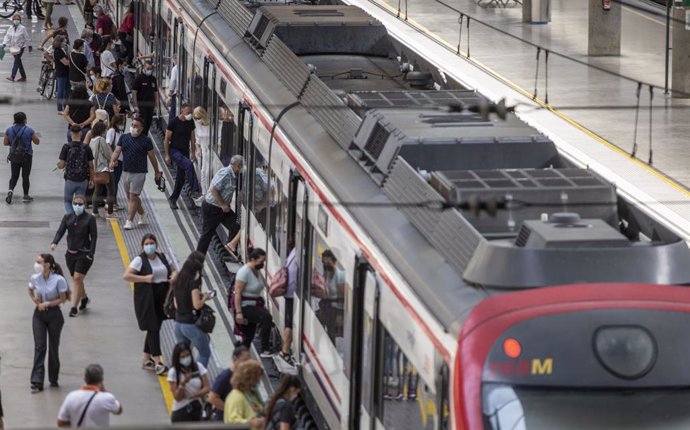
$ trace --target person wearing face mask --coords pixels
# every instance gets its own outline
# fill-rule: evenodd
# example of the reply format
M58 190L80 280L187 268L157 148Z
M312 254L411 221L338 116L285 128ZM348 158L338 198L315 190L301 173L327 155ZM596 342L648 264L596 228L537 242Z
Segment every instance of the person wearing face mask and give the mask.
M172 366L168 372L167 379L170 390L173 396L173 401L171 417L171 422L189 422L200 421L202 417L202 406L201 399L209 392L209 381L206 367L203 363L194 361L191 349L186 343L178 343L174 348L172 355Z
M123 133L126 120L125 114L117 114L114 115L109 128L106 134L106 143L111 146L112 150L114 151ZM120 152L115 168L112 172L113 185L116 192L117 193L123 170L122 171L123 156ZM114 204L116 210L120 210L116 201ZM117 200L117 194L115 197Z
M73 212L64 215L61 223L50 246L51 251L55 251L60 240L67 232L67 250L65 256L66 264L74 283L75 291L72 295L73 305L69 313L69 317L76 317L79 310L84 311L90 302L85 290L85 278L93 263L97 240L97 225L95 217L85 211L86 198L82 195L76 195L73 200Z
M87 59L88 67L92 67L96 66L94 54L91 44L93 40L93 32L88 29L84 29L81 33L81 38L84 42L83 51Z
M111 92L119 100L121 112L130 112L130 108L128 98L128 91L125 82L124 70L125 64L125 60L121 58L117 58L115 61L115 68L113 73L111 76L112 87Z
M235 321L240 327L244 346L250 348L258 325L260 325L261 357L271 357L270 346L270 335L273 324L272 317L266 308L262 294L266 286L261 274L265 264L266 252L259 248L255 248L248 254L247 263L241 267L235 275L234 298Z
M153 116L154 110L158 110L158 87L156 78L153 75L153 66L150 62L146 62L141 73L137 77L132 84L131 92L132 96L132 105L134 112L138 112L140 117L144 123L143 135L147 136L150 128Z
M170 166L174 163L176 167L175 185L172 193L169 199L169 207L174 210L178 209L177 202L183 188L185 181L189 184L193 199L197 198L201 195L194 164L196 160L196 138L194 132L195 128L195 124L192 117L192 107L186 103L181 104L181 111L179 116L174 118L168 125L163 142L165 163Z
M237 175L243 170L244 164L244 158L240 155L234 155L231 159L229 165L221 169L214 175L201 207L202 217L202 232L196 250L205 254L208 250L209 246L218 226L222 223L229 231L228 237L234 237L239 230L239 226L237 223L237 217L230 205L237 188Z
M101 77L110 79L111 78L116 68L116 60L114 55L112 52L113 44L112 40L110 36L104 36L102 39L102 44L100 52Z
M175 334L177 342L190 345L199 351L199 363L207 365L211 355L209 336L198 328L195 323L198 311L202 309L206 302L211 300L211 293L201 293L202 273L204 261L204 255L194 251L187 259L172 282L174 301L176 309L175 318Z
M46 352L48 352L48 377L51 387L58 387L58 380L60 368L59 351L60 336L64 324L64 320L60 306L67 298L69 290L61 268L51 254L41 254L36 257L34 265L35 274L31 276L28 286L28 294L35 306L32 325L35 346L34 353L34 361L30 379L32 392L36 393L43 390L45 374L45 362Z
M80 139L82 130L80 125L73 123L70 127L70 132L71 142L63 145L57 165L58 169L64 170L64 177L65 181L64 190L64 203L65 211L68 215L73 212L73 197L76 195L84 195L87 188L93 188L94 166L93 162L94 156L89 146L82 144Z
M117 144L110 161L110 169L114 170L117 165L119 155L123 154L122 166L123 170L122 181L129 201L127 219L123 228L129 230L133 228L133 223L136 213L140 215L139 225L147 224L147 217L141 204L140 195L143 190L148 170L147 157L154 169L156 182L160 181L161 175L151 139L147 136L142 134L143 125L140 119L134 119L131 124L130 133L123 134Z
M298 397L302 387L302 383L299 377L294 375L285 374L281 380L266 408L266 414L267 420L265 430L288 430L293 429L297 422L295 405L293 401Z
M163 308L169 286L170 279L175 275L164 253L160 252L156 238L152 233L148 233L143 236L141 243L143 252L133 259L123 275L123 280L134 283L134 310L140 330L146 332L144 347L144 360L142 365L143 369L155 371L159 376L163 374L168 370L162 361L162 355L160 343L160 330L165 317Z
M69 54L70 69L69 72L69 78L73 91L79 86L83 86L86 87L86 82L88 78L87 72L88 64L88 59L84 53L85 43L83 39L76 39L73 44L73 49Z
M21 23L21 16L16 14L13 18L13 25L7 31L3 40L3 48L9 48L10 53L14 56L14 61L11 74L6 80L14 81L18 71L21 77L15 82L26 82L26 75L21 58L26 47L28 47L29 52L32 53L32 45L31 38L28 33L26 28Z

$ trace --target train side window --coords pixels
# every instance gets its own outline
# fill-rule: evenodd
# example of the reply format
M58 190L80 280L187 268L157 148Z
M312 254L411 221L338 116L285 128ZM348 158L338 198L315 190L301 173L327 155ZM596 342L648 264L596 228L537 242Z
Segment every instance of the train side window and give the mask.
M432 389L421 380L416 369L386 330L384 330L383 371L382 377L383 381L382 387L383 393L383 423L385 428L434 429L437 420L436 405L436 397Z
M283 249L287 235L287 203L283 193L283 187L282 183L278 177L273 171L270 171L271 187L271 191L269 197L269 203L270 211L268 217L268 225L271 242L275 250L282 254Z
M316 232L313 239L312 254L312 274L309 292L311 306L331 341L336 347L340 356L344 359L346 346L345 337L345 313L346 305L350 302L349 293L351 289L346 286L346 273L333 251L328 248L325 242Z
M235 143L236 126L232 110L225 105L222 101L219 108L218 127L218 142L216 145L215 150L218 154L224 166L228 165L232 156L238 153Z

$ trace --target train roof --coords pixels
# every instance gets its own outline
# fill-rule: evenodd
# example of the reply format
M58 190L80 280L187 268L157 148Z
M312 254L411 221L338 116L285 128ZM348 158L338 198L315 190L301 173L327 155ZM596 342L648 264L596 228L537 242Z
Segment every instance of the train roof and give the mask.
M566 283L623 280L654 283L690 283L690 265L674 264L667 270L657 270L662 261L677 263L690 257L689 248L658 225L634 217L640 214L615 195L615 188L586 169L576 169L559 155L554 143L517 119L513 114L504 112L504 122L482 112L488 101L451 81L439 92L436 74L405 63L419 64L416 59L399 56L383 27L356 7L261 6L253 17L234 2L222 2L218 12L254 51L238 50L238 40L226 37L223 24L211 19L206 25L245 82L276 117L281 107L299 99L301 107L286 113L281 125L297 148L340 201L390 203L389 207L350 206L349 211L447 331L457 332L466 314L486 296L517 288L527 288ZM553 240L558 224L540 216L573 208L582 212L583 228L592 228L589 240ZM384 65L385 78L362 77L363 63ZM197 23L212 9L204 0L181 0L199 7ZM392 74L391 63L416 75L408 81ZM637 223L622 232L617 229L621 212ZM342 79L318 78L329 67L343 71ZM519 234L526 225L535 236L521 244ZM551 266L528 278L529 270L547 264ZM592 257L602 258L593 271L589 269ZM455 112L442 111L446 103L457 108ZM319 45L305 36L329 42ZM367 81L363 89L355 81ZM435 85L425 83L431 75ZM491 105L488 112L501 110ZM534 243L549 244L540 248Z

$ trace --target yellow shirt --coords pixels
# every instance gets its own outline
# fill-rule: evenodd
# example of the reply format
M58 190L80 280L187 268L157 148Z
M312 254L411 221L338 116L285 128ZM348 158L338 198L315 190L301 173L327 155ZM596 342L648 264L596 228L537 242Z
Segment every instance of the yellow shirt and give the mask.
M263 404L257 395L251 392L246 394L234 388L225 400L224 417L224 423L227 424L248 423L252 419L256 417L257 413L252 406L253 406L259 410L263 410Z

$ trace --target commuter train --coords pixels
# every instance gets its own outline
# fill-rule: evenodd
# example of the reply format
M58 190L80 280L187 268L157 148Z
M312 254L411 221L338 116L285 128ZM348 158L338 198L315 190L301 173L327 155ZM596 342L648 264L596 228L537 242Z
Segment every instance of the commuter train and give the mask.
M293 347L305 385L304 397L319 428L364 429L481 429L684 428L690 425L687 403L690 387L685 330L690 319L690 268L688 244L645 212L617 194L614 186L559 154L553 142L498 105L453 81L430 60L390 37L384 27L360 9L344 5L267 5L249 8L233 0L153 0L137 2L137 49L142 53L155 52L158 80L165 88L171 57L178 58L181 100L207 107L213 118L211 132L216 170L236 152L245 155L248 166L237 208L242 214L242 250L251 245L267 249L267 279L285 262L288 238L295 238L299 263ZM282 329L283 298L268 300L276 324Z

